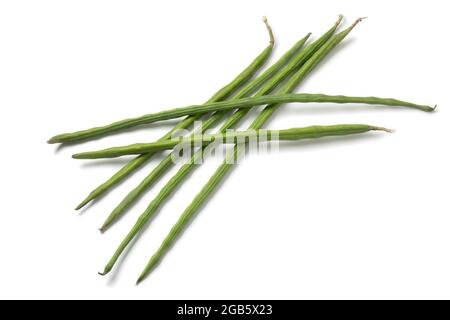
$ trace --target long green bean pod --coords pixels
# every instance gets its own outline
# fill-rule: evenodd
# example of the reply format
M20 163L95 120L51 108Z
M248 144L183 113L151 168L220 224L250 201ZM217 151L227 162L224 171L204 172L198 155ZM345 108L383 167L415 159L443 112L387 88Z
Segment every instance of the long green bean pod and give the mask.
M187 226L189 222L194 216L204 202L205 202L232 167L232 163L227 158L224 163L220 166L210 179L196 196L177 221L150 260L136 282L139 283L147 277L165 255L179 236ZM358 19L351 27L334 36L312 56L283 88L282 93L292 92L304 78L333 48L339 44L361 19ZM279 104L267 106L255 120L250 127L250 129L261 128L264 124L278 108ZM234 149L233 157L238 156L242 151L242 143Z
M247 140L255 137L258 141L264 137L264 141L268 141L277 140L281 141L288 140L296 140L314 138L318 138L323 136L340 135L340 133L345 135L349 134L366 132L372 130L383 130L383 128L366 125L334 125L332 126L314 126L303 128L294 128L279 130L265 130L261 129L212 134L202 134L192 135L188 137L178 137L175 139L158 142L139 145L133 145L132 147L116 148L109 149L110 153L106 151L102 154L93 152L92 154L80 154L79 158L83 159L100 158L107 158L120 156L126 154L137 154L172 149L179 145L194 147L199 146L205 146L213 142L228 143L236 144L243 139Z
M269 92L285 79L289 74L286 69L292 72L297 68L296 58L292 58L297 55L303 47L310 35L310 33L303 38L296 42L285 54L259 76L239 91L233 98L234 99L245 97L250 95L265 83L267 83L256 93L259 95ZM105 221L100 229L103 232L114 222L124 214L158 178L171 168L173 164L172 154L170 153L133 189L128 193L118 205L114 208ZM202 124L201 128L203 132L213 126L227 114L226 112L217 112ZM180 175L187 176L187 171L180 169ZM162 193L169 194L166 190L161 190ZM284 74L279 78L278 74ZM235 114L230 117L235 118ZM246 115L242 114L241 118ZM193 170L194 166L190 168Z
M269 44L248 66L229 83L214 94L205 104L224 100L230 96L240 87L251 79L259 70L269 58L273 50L274 44L274 39L272 30L266 19L264 17L264 22L269 34ZM152 158L154 154L153 153L149 153L137 157L128 163L106 181L94 189L75 209L78 210L82 208L90 202L104 194L140 168ZM191 115L179 123L171 130L159 139L158 141L163 141L172 137L178 130L189 128L196 120L200 119L203 114L199 114ZM56 141L52 142L53 137L48 143L56 143ZM260 85L263 83L258 83L255 85Z
M177 187L188 175L193 169L197 159L199 159L203 156L203 152L196 152L191 160L191 163L184 164L181 168L169 181L161 190L144 212L138 219L134 226L123 240L109 261L101 275L109 273L122 253L149 220L155 213L159 207ZM306 47L286 68L281 71L284 75L288 75L286 70L296 70L297 67L301 67L305 61L311 57L334 33L342 19L341 15L335 25L318 39ZM240 109L221 127L222 132L231 127L244 117L248 110ZM274 86L278 85L285 78L277 75L271 82ZM261 95L271 90L268 84L260 90ZM104 228L109 224L106 222Z

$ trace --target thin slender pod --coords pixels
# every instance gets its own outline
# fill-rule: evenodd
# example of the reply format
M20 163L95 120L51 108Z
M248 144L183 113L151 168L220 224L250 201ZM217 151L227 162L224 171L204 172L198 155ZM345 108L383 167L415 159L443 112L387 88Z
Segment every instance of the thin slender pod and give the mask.
M340 131L343 135L366 132L372 130L381 130L384 128L365 125L334 125L332 126L314 126L302 128L294 128L279 130L265 130L261 129L212 134L202 134L192 135L188 137L179 137L175 139L152 143L138 145L134 145L130 147L116 148L109 149L108 151L99 151L100 155L93 152L90 154L80 154L79 159L104 158L109 158L119 156L126 154L135 154L160 151L172 149L178 145L186 145L191 147L200 146L205 146L213 142L228 143L236 144L242 139L247 140L250 138L255 138L259 141L266 137L266 141L279 140L279 141L290 140L296 140L322 137L321 132L323 136L340 135Z

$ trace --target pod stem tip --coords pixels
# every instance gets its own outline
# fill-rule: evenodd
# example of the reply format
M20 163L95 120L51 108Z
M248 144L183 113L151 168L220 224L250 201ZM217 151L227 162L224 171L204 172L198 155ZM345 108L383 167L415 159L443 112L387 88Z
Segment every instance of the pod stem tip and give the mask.
M394 133L396 131L393 129L391 129L383 127L372 127L372 130L382 131L390 133Z
M262 20L264 23L266 27L269 34L269 42L270 46L273 46L275 42L275 40L272 29L270 25L266 16L263 16Z
M357 19L349 28L350 30L352 29L358 24L364 20L368 18L369 17L361 17Z

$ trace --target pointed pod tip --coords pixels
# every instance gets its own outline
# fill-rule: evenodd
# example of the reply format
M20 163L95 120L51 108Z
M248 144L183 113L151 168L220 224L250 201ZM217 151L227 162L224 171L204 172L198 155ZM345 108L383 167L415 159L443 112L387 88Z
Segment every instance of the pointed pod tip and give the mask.
M91 192L88 197L87 197L80 203L76 206L75 210L79 210L86 206L88 204L95 199L99 195L95 194L97 193Z
M338 18L333 27L335 29L337 29L342 22L344 18L344 17L341 13L340 15L339 13Z
M393 133L396 131L393 129L391 129L383 127L372 127L372 130L379 131L383 131L389 133Z
M87 203L86 201L86 204L84 200L83 202L76 206L75 209L77 211L83 208Z
M432 112L436 111L436 110L438 106L437 105L431 106L432 105L428 106L430 105L425 105L423 106L419 106L419 108L417 109L419 109L426 112Z
M101 227L99 228L99 232L100 230L102 234L103 233L107 231L113 223L114 221L114 219L111 219L109 216L103 223Z
M104 276L108 274L112 269L113 268L109 265L106 265L106 266L103 271L104 272L98 272L99 275Z

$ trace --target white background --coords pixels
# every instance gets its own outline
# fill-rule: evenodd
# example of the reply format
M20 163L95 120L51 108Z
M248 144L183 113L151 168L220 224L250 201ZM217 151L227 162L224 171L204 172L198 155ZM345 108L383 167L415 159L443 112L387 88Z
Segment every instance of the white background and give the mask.
M90 1L1 1L0 6L0 97L1 127L0 298L145 298L150 299L183 298L286 298L290 299L341 298L450 298L450 213L448 200L449 158L448 32L450 25L445 1ZM237 74L267 45L267 35L260 17L267 15L276 35L275 59L310 30L316 38L333 24L339 13L345 14L347 25L360 16L370 17L299 87L298 92L386 96L441 106L434 115L413 110L356 106L285 105L267 127L277 129L315 124L366 123L397 129L395 134L374 133L352 138L283 144L279 154L252 156L236 168L152 275L137 288L133 283L176 219L220 163L212 160L197 170L162 209L125 259L107 278L97 275L146 205L176 170L170 172L112 229L102 236L96 229L122 197L156 165L155 160L100 201L78 214L72 209L93 188L120 168L127 160L84 162L70 159L72 153L116 145L156 140L173 125L172 121L88 143L59 149L44 142L53 134L105 124L123 118L204 101ZM240 128L247 126L254 114Z

